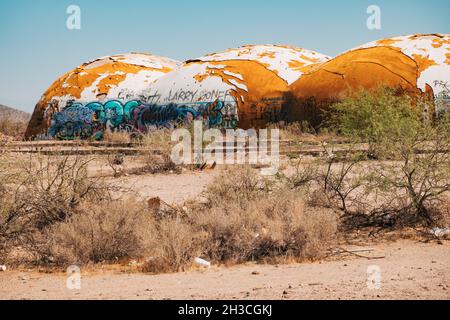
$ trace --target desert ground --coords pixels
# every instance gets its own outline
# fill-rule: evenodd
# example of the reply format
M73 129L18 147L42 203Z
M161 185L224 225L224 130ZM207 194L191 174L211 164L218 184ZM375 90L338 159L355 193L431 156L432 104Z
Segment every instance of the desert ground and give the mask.
M251 264L227 266L213 265L210 269L194 268L182 273L155 275L138 272L131 264L96 266L88 266L81 269L81 290L69 290L66 285L68 275L60 271L21 268L0 272L0 299L196 299L359 299L450 299L450 242L444 241L440 244L434 241L426 242L415 239L398 239L394 241L358 237L353 241L346 241L339 248L349 251L331 256L322 261L299 264L269 265L263 264ZM164 174L137 176L126 176L114 181L122 187L130 189L143 198L152 197L159 197L167 203L182 203L199 195L221 170L207 170L202 172L184 172L180 174ZM369 278L368 269L371 265L379 267L381 272L381 283L379 289L369 289L367 283ZM107 174L107 167L93 166L96 174Z
M229 267L221 266L203 270L199 269L177 274L149 275L127 271L122 267L89 268L81 273L81 290L70 290L66 288L67 275L42 273L36 271L16 270L0 273L0 299L136 299L141 300L158 299L192 299L196 300L211 299L267 299L272 300L285 299L289 300L308 299L409 299L436 299L445 300L450 299L450 244L423 243L407 240L403 240L392 243L383 243L367 246L346 246L347 250L367 249L374 250L365 255L380 258L372 260L360 257L342 257L338 259L329 259L321 262L287 265L261 265L251 264ZM368 277L367 268L374 265L379 266L381 273L381 287L377 289L368 289L367 282Z
M294 259L288 254L281 253L281 260L263 260L278 249L269 245L262 259L245 258L236 263L220 257L208 267L195 266L192 256L170 269L150 271L143 267L152 264L153 255L132 253L124 259L114 258L91 260L81 263L81 288L70 289L67 284L70 275L65 272L66 264L54 264L38 259L30 264L13 263L0 272L0 299L87 299L100 300L123 299L156 300L253 299L257 300L340 299L388 299L433 299L450 300L450 243L448 238L433 237L431 228L416 230L413 226L408 229L376 230L355 229L348 233L333 228L327 219L304 223L317 235L316 245L325 246L320 242L336 232L337 240L325 248L326 255L318 254L313 258ZM155 216L153 223L164 223L164 218L171 226L175 220L169 216L165 217L163 207L182 214L205 208L216 198L207 198L210 185L223 185L223 174L229 174L230 166L210 165L201 168L188 166L165 169L155 172L148 172L148 165L156 162L152 151L149 155L128 142L101 143L55 142L12 142L4 146L4 156L13 169L16 163L60 163L57 161L88 161L85 181L104 181L113 191L113 203L127 203L131 206L138 202L151 211L144 211L141 206L127 207L132 211L163 213L163 216ZM287 197L294 209L284 208L277 196L283 195L260 190L260 185L249 186L270 200L251 200L250 196L240 194L240 189L235 190L237 198L250 197L244 202L252 212L240 209L242 216L234 225L238 233L246 229L246 216L261 219L261 213L273 210L281 217L284 209L298 214L297 209L319 219L324 213L336 215L339 210L339 201L334 211L330 209L337 204L323 197L323 191L307 193L301 189L302 179L316 181L308 175L308 170L325 170L326 166L308 167L319 159L335 159L315 141L306 140L296 144L282 145L280 174L284 177L283 188L296 198L305 197L300 204ZM291 230L291 220L275 220L269 232L264 227L251 234L252 239L247 240L245 230L240 236L254 245L254 239L268 234L276 240L280 230ZM174 237L165 239L162 246L179 238L183 239L173 257L183 254L183 246L197 240L193 236L181 237L175 230ZM347 154L368 148L362 144L351 149L338 139L333 145L333 152ZM361 161L359 168L344 178L350 183L362 172L367 171L368 163L383 163L378 161L367 162ZM222 202L217 202L225 208L235 200L225 197L220 188L216 191ZM229 250L238 257L240 248L232 247L233 237L229 236L231 245ZM249 177L237 175L239 186ZM338 172L340 164L336 162L330 172ZM119 154L123 160L120 164L112 165ZM291 183L300 183L300 189L287 186ZM277 229L277 223L286 223L284 229ZM158 201L157 209L152 208L154 198ZM261 167L254 167L249 170L257 173ZM352 184L344 184L340 187L350 189ZM271 197L277 206L271 208ZM258 207L258 202L263 202L266 207ZM296 176L296 180L289 180L288 176ZM226 188L233 186L230 179ZM102 208L93 206L88 211ZM378 203L369 197L370 203ZM213 211L198 211L205 214ZM21 199L19 192L14 195ZM174 269L183 271L173 273ZM255 263L245 261L260 261Z

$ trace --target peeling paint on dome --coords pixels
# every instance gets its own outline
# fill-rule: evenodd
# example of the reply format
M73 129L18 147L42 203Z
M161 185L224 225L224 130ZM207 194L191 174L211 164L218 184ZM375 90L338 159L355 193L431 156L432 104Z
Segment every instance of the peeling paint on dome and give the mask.
M282 46L260 45L230 49L224 52L210 54L193 60L189 60L180 68L157 80L146 94L151 97L158 97L151 102L162 105L173 103L178 105L196 108L196 106L217 101L223 102L225 106L223 118L223 122L219 127L226 128L237 126L241 128L262 127L268 123L285 120L285 97L288 91L288 85L302 76L305 67L315 63L322 63L328 61L329 57L304 49Z
M371 42L348 51L325 63L307 67L302 77L290 86L292 108L299 118L312 121L316 124L320 123L320 110L343 98L353 91L362 89L369 90L375 90L382 86L402 89L415 95L435 98L436 112L449 107L450 93L448 89L450 85L450 69L448 53L450 49L450 35L428 34L395 37Z
M432 87L435 94L441 93L439 86L434 85L435 81L439 81L450 82L450 76L448 66L450 66L449 51L450 53L450 35L432 34L417 34L419 35L402 36L371 42L356 49L378 46L386 46L398 49L407 56L412 58L417 62L419 75L417 82L418 87L425 93L427 84ZM434 72L426 72L429 68L433 68ZM432 74L433 78L428 77Z
M288 85L297 80L302 74L301 70L299 70L298 66L302 66L309 65L313 63L322 63L328 61L330 57L306 49L286 46L266 45L248 45L234 49L230 49L222 53L215 53L198 58L197 60L204 61L244 60L255 61L262 63L270 70L276 72L282 79L286 81Z

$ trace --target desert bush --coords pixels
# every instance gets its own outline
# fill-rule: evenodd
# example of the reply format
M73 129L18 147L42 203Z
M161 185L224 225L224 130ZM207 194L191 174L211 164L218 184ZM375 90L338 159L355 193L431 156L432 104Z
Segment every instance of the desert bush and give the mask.
M357 148L357 145L351 144L346 145L345 151L337 148L335 143L328 143L322 142L323 151L321 156L317 157L314 161L304 162L298 162L295 167L295 172L289 175L281 174L282 181L287 188L305 191L308 204L314 206L328 208L332 208L336 211L345 215L349 213L360 204L364 180L363 162L367 159L366 155Z
M375 226L384 228L416 226L422 224L429 226L436 225L438 221L444 221L447 210L450 188L450 137L448 124L442 123L434 126L424 123L411 136L405 135L399 141L397 137L383 138L386 145L380 155L384 158L394 160L374 161L368 161L365 155L360 152L350 152L343 154L329 152L317 162L315 183L309 191L309 203L320 206L329 207L342 214L344 224L353 228L368 227ZM302 176L294 177L301 180Z
M361 165L351 162L339 160L342 169L338 171L329 170L330 175L325 175L325 183L340 200L342 210L347 214L355 214L360 217L366 216L365 224L373 224L387 226L400 225L414 225L418 223L433 224L433 215L438 214L445 194L449 192L450 170L450 123L446 116L434 121L422 118L418 105L434 111L433 107L427 106L427 102L414 100L407 95L388 89L381 89L375 93L361 92L331 107L328 124L338 132L350 138L355 142L367 142L369 146L369 155L383 161L366 163L366 170L354 170ZM349 210L347 198L356 199L360 202L357 210ZM363 198L367 203L372 202L378 205L361 205ZM361 186L366 190L361 193ZM333 165L328 161L329 167Z
M14 207L13 194L12 190L14 190L18 181L24 180L24 174L19 168L18 163L20 163L21 159L12 155L12 154L2 152L0 155L0 256L6 251L8 234L6 226L10 217L10 212Z
M386 139L396 140L400 141L406 135L412 135L418 128L421 124L421 112L411 97L403 93L386 88L381 88L375 93L364 91L357 92L348 98L331 106L327 114L327 126L339 134L349 138L356 142L363 142L369 144L369 154L377 158L387 155L384 151Z
M115 262L128 258L136 258L143 257L153 236L149 231L154 224L152 217L146 209L139 201L129 199L125 201L120 201L93 203L84 203L77 208L75 214L49 228L43 233L42 242L37 245L41 260L49 260L58 265Z
M195 203L187 204L186 210L180 210L177 215L170 215L168 219L157 219L156 235L150 260L146 262L144 270L150 272L171 272L181 270L192 263L193 259L198 256L217 263L239 263L253 261L275 262L293 260L315 259L321 257L334 239L337 228L336 214L330 209L308 207L304 202L305 196L297 190L286 189L281 185L270 185L259 177L255 171L248 167L238 167L227 170L212 182L205 193L207 204L199 205Z
M17 161L14 165L9 167L9 181L2 181L1 185L0 202L2 210L2 220L0 226L0 235L3 251L15 245L23 246L33 251L36 242L34 238L51 226L68 218L73 215L78 205L84 201L101 201L110 198L110 187L100 180L88 177L87 167L91 159L84 160L80 157L62 157L58 158L46 157L39 155L35 158L31 157Z
M158 129L160 130L156 130L150 131L145 134L141 136L140 143L141 148L153 151L157 151L164 154L170 154L172 150L173 144L171 140L171 130Z
M199 256L201 252L201 243L207 239L190 224L180 219L168 218L157 221L154 227L154 231L151 244L149 248L149 256L142 269L145 272L155 273L170 272L175 272L180 271L191 265L195 257Z
M334 213L330 210L306 207L302 196L294 191L284 190L266 194L260 197L251 199L244 205L231 202L210 209L206 212L196 212L189 217L191 223L208 235L208 239L203 245L204 255L211 260L221 262L229 262L266 261L271 262L286 259L301 260L319 258L335 236L337 224Z
M349 213L351 207L355 207L358 201L361 201L359 192L364 182L364 174L359 171L361 163L365 158L364 154L358 152L354 152L351 147L345 155L339 155L328 151L324 162L326 165L323 170L321 170L317 176L321 184L323 183L323 192L327 197L332 207L337 207L345 214Z
M223 262L237 262L266 260L271 261L285 258L300 259L319 257L325 247L329 244L335 233L336 223L335 214L330 210L319 208L311 208L304 204L305 195L296 189L288 188L277 180L273 181L260 177L255 170L245 166L231 168L225 171L210 184L205 192L205 196L208 200L208 205L190 210L186 219L198 231L208 234L207 240L203 244L204 256L214 261Z
M424 223L430 226L434 224L433 214L439 214L439 206L445 206L448 201L447 195L450 191L450 122L444 120L436 125L424 123L414 132L408 135L404 135L401 140L385 139L387 152L396 156L397 161L374 163L370 166L370 173L367 180L367 188L371 191L375 190L389 199L402 199L402 204L393 218L399 219L399 215L411 221Z
M216 207L233 203L238 205L243 204L260 196L267 192L270 187L268 181L261 178L257 173L257 172L248 166L232 166L234 167L228 168L217 177L207 188L205 195L209 201L211 207Z
M291 175L287 176L283 174L279 174L281 178L285 179L286 185L287 186L292 189L297 189L306 187L308 190L311 186L311 184L317 180L320 173L318 161L313 162L308 164L304 164L299 161L295 166L295 173Z
M117 178L122 176L125 172L124 170L125 156L123 153L117 153L115 154L111 154L107 155L107 163L113 174L113 177Z
M99 181L92 181L86 174L86 162L68 158L56 160L52 158L29 163L20 180L3 186L12 199L2 222L0 236L8 249L19 248L28 254L19 262L44 265L65 266L69 264L112 263L136 259L143 261L142 271L155 273L180 271L191 266L195 257L201 257L218 263L256 261L279 262L277 261L312 259L320 257L332 242L336 232L336 216L332 210L310 207L304 203L304 195L296 189L287 189L279 185L271 185L248 167L236 168L224 172L205 192L209 204L189 205L181 209L175 206L161 205L161 201L149 204L131 199L120 199L113 201L108 196L108 188L103 189Z

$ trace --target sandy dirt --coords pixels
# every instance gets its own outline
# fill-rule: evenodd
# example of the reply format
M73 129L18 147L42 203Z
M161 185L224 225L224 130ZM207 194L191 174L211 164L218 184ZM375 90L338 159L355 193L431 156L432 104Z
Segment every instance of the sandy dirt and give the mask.
M373 257L386 256L382 259L370 260L355 256L314 263L275 266L267 265L249 265L228 267L213 267L208 270L194 270L184 273L161 275L149 275L137 273L125 273L119 269L106 271L98 270L82 271L81 290L68 290L66 284L67 278L66 274L53 274L19 271L0 272L0 299L191 299L195 300L210 299L396 299L450 299L450 242L439 245L433 242L428 244L407 240L403 240L395 243L379 244L369 247L375 251L366 253ZM381 271L381 288L377 290L370 290L367 285L368 277L367 271L370 266L378 266ZM362 248L346 247L352 250Z
M154 197L159 197L168 204L183 204L186 200L194 199L206 189L206 187L221 173L218 171L209 170L202 172L189 172L180 174L154 175L147 175L122 177L119 179L114 181L114 185L130 191L137 196L143 199Z

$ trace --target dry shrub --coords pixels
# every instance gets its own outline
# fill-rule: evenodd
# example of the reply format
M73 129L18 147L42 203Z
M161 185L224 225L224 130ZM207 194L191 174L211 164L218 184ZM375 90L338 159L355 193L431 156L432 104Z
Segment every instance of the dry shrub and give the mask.
M168 173L178 173L180 170L168 155L160 154L154 154L148 153L145 157L145 165L142 167L136 169L132 169L130 173L133 174L144 174L151 173L149 174Z
M436 225L445 228L450 228L450 192L447 192L449 193L443 195L441 199L441 201L437 202L433 208L431 210L431 214L433 221L435 221Z
M149 228L154 225L152 217L140 203L133 200L123 201L106 202L97 204L84 203L77 210L76 214L47 230L45 234L46 240L40 249L42 255L50 258L50 260L59 265L75 263L79 264L113 262L128 258L143 257L149 241L153 236L149 232Z
M332 210L308 207L305 203L305 197L303 193L285 187L265 178L260 177L254 169L245 166L230 168L222 173L208 188L205 194L209 204L202 207L196 207L189 211L187 219L196 229L206 233L209 240L203 244L204 254L207 258L220 262L238 262L268 260L269 261L281 258L310 259L319 257L332 240L335 234L337 227L336 217Z
M262 180L255 170L247 166L235 166L227 169L208 186L206 193L206 197L207 197L211 207L215 207L227 205L231 203L238 204L236 205L244 204L248 201L256 198L265 190L267 191L268 186L267 182Z
M337 229L337 223L334 213L330 210L306 207L302 195L294 191L282 190L253 199L248 201L244 206L242 201L240 206L232 202L225 206L215 207L205 212L195 212L189 219L201 230L208 234L208 241L204 243L204 252L206 256L214 261L222 262L271 261L290 258L299 260L319 258L333 239Z
M238 167L227 170L210 185L205 195L209 203L198 204L192 203L186 208L170 215L156 219L154 242L151 246L151 258L147 261L143 270L147 272L173 272L181 270L192 264L193 259L197 256L216 263L239 263L251 261L263 261L271 263L282 261L313 259L320 258L333 241L337 230L337 221L335 213L329 209L308 207L305 203L303 194L293 190L282 189L265 181L255 171L248 167Z
M146 204L132 199L107 200L84 173L84 165L65 160L48 161L42 167L37 164L31 166L20 188L31 194L26 198L19 194L15 195L19 205L9 211L1 230L2 239L6 239L9 248L23 248L29 254L25 263L64 266L70 264L105 263L118 262L129 259L138 259L144 262L142 271L155 273L180 271L190 266L196 256L218 263L256 261L278 262L279 261L313 259L320 257L332 242L337 229L335 215L331 210L308 207L303 200L303 194L292 190L280 189L261 178L252 169L245 167L228 170L211 185L206 193L210 203L181 209L163 204L155 199ZM37 172L45 169L49 176Z
M295 169L294 174L287 176L281 173L281 177L285 179L286 186L290 188L295 189L304 188L309 189L313 183L313 182L317 181L320 172L317 160L312 162L308 163L297 162L297 164L293 164Z
M107 155L107 161L109 168L111 168L113 175L113 177L117 178L123 176L125 173L124 167L125 159L125 155L122 153L115 153L117 154L113 154Z
M193 259L199 255L201 251L201 234L194 230L193 226L181 220L171 218L158 221L154 227L154 235L150 249L150 255L141 271L153 273L174 272L180 271L192 264Z
M156 150L160 150L161 152L170 153L172 148L171 135L171 131L166 129L160 129L154 130L149 131L141 136L140 143L140 147Z
M31 252L35 252L37 245L45 232L54 225L67 219L74 215L79 204L86 201L95 202L110 199L110 187L100 180L88 177L87 167L92 159L84 159L80 157L72 157L68 156L55 158L50 157L38 156L23 159L8 167L7 179L1 182L0 202L2 210L0 229L0 237L2 245L0 249L5 255L13 246L20 246Z
M331 200L329 196L324 192L322 188L313 188L315 189L310 189L307 196L307 202L308 206L322 208L334 208L335 204L335 202Z
M317 144L324 140L330 141L333 140L343 142L347 139L341 136L338 136L331 130L327 127L314 127L310 122L306 121L301 122L285 123L276 123L268 125L268 129L280 129L280 136L281 140L285 141L289 141L289 147L291 147L291 142L293 147L300 143Z
M158 173L174 172L179 170L179 169L172 160L171 156L173 144L171 141L171 132L168 130L158 130L150 131L142 136L139 144L144 160L144 166L133 171L132 174L147 173L155 174Z

